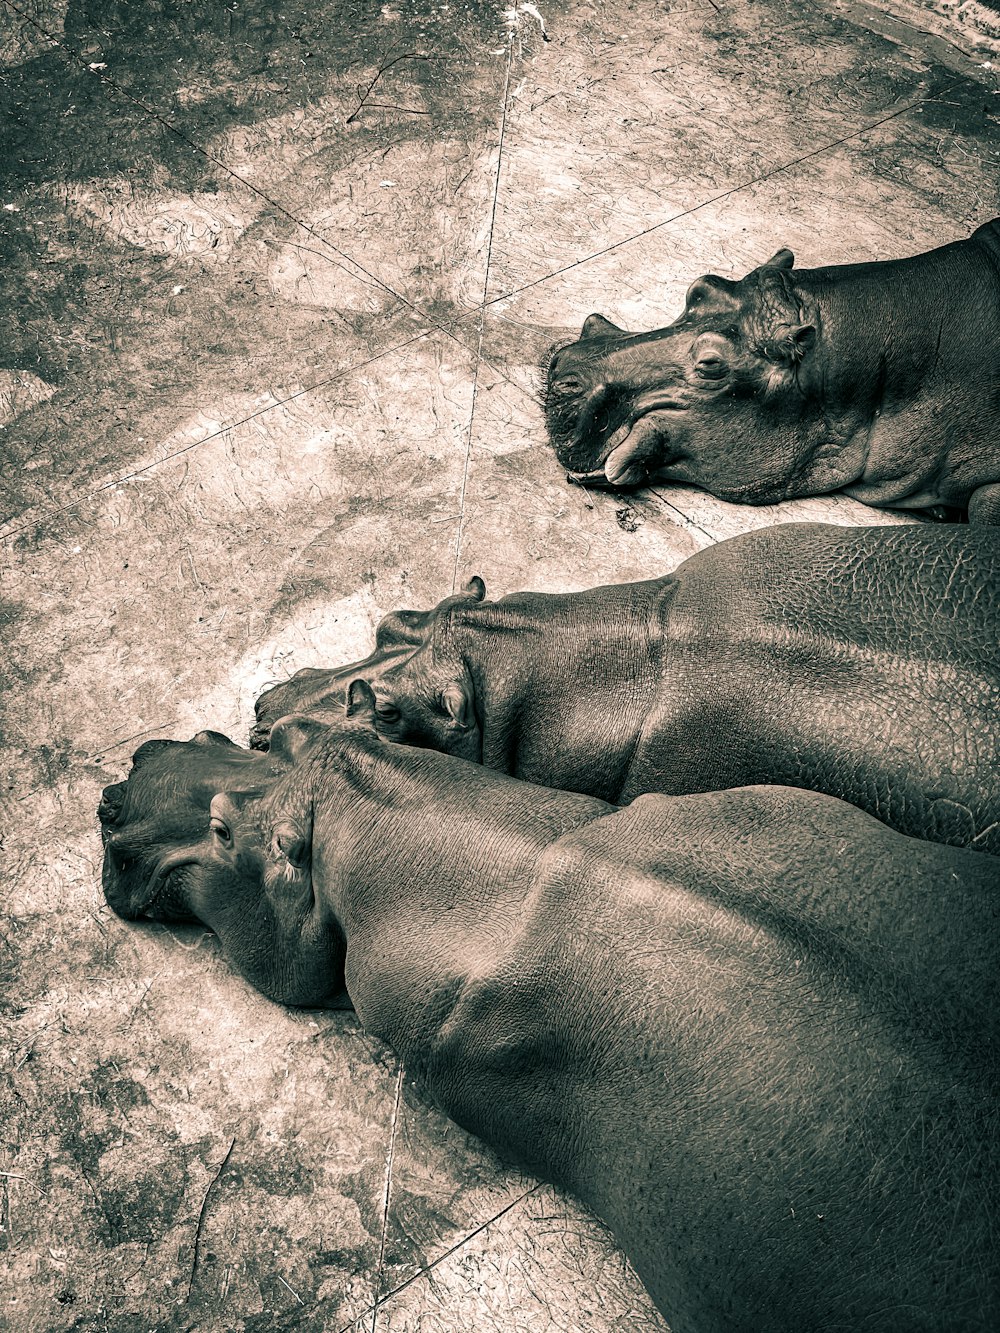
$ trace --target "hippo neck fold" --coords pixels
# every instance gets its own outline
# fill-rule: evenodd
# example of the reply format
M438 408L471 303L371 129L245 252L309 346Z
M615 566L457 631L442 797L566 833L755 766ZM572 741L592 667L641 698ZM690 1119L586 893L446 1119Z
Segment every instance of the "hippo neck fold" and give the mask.
M472 681L485 766L520 778L572 791L581 790L581 774L586 774L587 792L613 802L621 790L656 694L660 674L663 622L673 591L672 578L598 588L567 595L520 593L463 611L452 620L447 652L461 660Z
M914 413L913 403L933 403L944 385L951 403L958 385L970 385L970 398L980 392L984 377L996 377L990 337L970 337L970 330L988 329L995 317L990 294L967 242L958 242L930 252L886 264L870 263L795 271L793 284L801 300L820 308L823 334L815 355L801 367L802 390L820 406L829 452L821 445L811 457L809 494L826 488L825 469L838 487L878 485L878 491L857 493L872 503L929 504L948 499L937 494L941 426L934 411ZM928 462L914 471L912 456L917 441Z
M419 1057L447 1008L450 994L480 969L489 967L518 927L539 854L559 834L589 821L610 809L605 803L581 796L539 788L529 789L450 756L374 740L336 750L335 766L321 761L311 776L315 814L312 875L315 895L335 917L347 943L346 976L348 993L365 1026L387 1040L400 1055ZM331 778L341 789L331 794Z

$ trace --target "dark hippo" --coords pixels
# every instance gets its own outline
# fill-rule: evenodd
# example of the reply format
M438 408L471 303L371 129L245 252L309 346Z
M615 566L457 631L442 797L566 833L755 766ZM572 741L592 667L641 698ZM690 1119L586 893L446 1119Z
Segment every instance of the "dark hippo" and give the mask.
M993 220L964 240L903 260L796 270L787 248L737 282L709 274L692 283L681 318L651 333L629 334L597 314L586 319L580 339L554 352L545 370L544 402L548 435L572 480L634 486L650 476L691 484L731 502L757 504L840 491L875 506L966 508L971 522L1000 523L1000 220Z
M680 797L644 795L626 808L526 784L446 755L378 742L371 728L371 692L356 684L350 693L359 717L331 729L290 719L275 728L271 746L291 769L256 799L244 796L245 769L204 804L201 829L176 838L183 746L147 752L126 786L110 788L103 809L107 899L120 914L195 917L216 931L233 966L274 999L299 1004L325 1003L344 986L365 1027L389 1043L446 1113L510 1158L579 1195L611 1228L675 1333L792 1333L863 1328L868 1333L986 1333L1000 1326L999 1216L1000 861L903 837L858 810L829 797L778 786Z
M378 699L378 727L386 737L444 750L531 781L625 804L644 791L678 794L771 782L823 791L849 801L906 834L1000 853L1000 535L988 528L936 525L852 529L823 525L785 525L749 533L701 551L664 578L564 595L521 593L488 604L480 580L466 598L449 598L434 612L389 615L379 629L381 647L366 661L328 672L302 673L260 697L255 740L262 744L269 724L285 713L339 709L355 675L371 679Z

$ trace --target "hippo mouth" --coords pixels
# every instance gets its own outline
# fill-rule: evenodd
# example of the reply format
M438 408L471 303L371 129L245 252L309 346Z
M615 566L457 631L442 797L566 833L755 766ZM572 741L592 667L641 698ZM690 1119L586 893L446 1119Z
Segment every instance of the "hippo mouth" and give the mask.
M588 487L605 486L624 488L639 486L653 473L670 461L670 426L681 406L676 402L659 400L643 407L611 434L600 467L587 471L566 473L570 482Z
M149 917L156 906L165 900L169 906L174 895L168 892L172 884L174 872L184 866L197 864L200 858L188 849L171 853L162 858L153 871L147 884L146 891L140 904L133 909L137 917Z
M107 851L103 876L105 896L115 912L126 920L153 919L177 920L177 908L183 901L183 893L175 891L174 873L185 866L197 864L201 860L193 848L178 849L162 857L154 867L141 891L130 892L126 883L128 872L126 866L120 863L121 851L112 845Z

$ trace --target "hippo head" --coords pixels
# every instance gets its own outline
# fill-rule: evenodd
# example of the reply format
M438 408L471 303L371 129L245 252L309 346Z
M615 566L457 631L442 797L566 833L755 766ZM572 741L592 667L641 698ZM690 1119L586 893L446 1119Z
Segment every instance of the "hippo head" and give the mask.
M475 705L475 687L467 666L451 645L452 618L464 609L482 603L486 593L484 581L475 575L462 592L445 599L428 614L420 641L413 649L374 676L364 676L365 689L372 688L372 718L377 734L384 739L449 754L474 762L482 762L482 736Z
M342 668L300 671L287 682L264 693L256 703L256 724L251 736L251 746L266 747L272 719L291 713L306 714L333 723L343 716L351 683L362 678L374 693L374 719L378 733L386 738L479 761L481 748L468 674L460 663L452 664L445 647L452 614L485 598L485 584L475 575L462 592L446 598L430 611L396 611L383 618L376 631L376 650L369 658Z
M805 308L789 274L794 261L791 251L783 250L738 282L707 274L688 289L684 312L674 323L648 333L630 334L596 313L585 321L579 340L554 350L544 369L543 404L549 438L570 479L583 484L639 485L654 473L705 487L726 498L750 500L772 480L764 474L780 454L776 473L787 473L787 449L796 437L791 425L802 412L803 364L817 338L817 312Z
M108 903L121 917L182 921L198 920L195 887L213 843L210 834L210 805L217 791L230 790L244 798L258 793L267 762L215 732L203 730L190 741L153 740L136 750L129 779L106 787L98 810L104 847L103 886Z
M216 732L201 732L191 742L152 741L138 749L127 781L106 787L98 810L104 846L103 887L109 905L124 919L199 922L218 933L225 952L261 991L287 1003L322 1004L343 988L344 942L334 921L317 933L319 949L285 955L266 944L269 932L278 939L290 937L311 909L312 798L296 767L306 747L328 731L319 721L292 717L275 724L267 755L240 748Z

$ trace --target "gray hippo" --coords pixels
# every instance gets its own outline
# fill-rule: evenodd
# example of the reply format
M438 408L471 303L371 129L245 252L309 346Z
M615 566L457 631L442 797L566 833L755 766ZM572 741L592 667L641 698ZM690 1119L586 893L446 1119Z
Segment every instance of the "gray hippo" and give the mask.
M365 1027L391 1045L445 1113L514 1161L575 1193L609 1225L675 1333L793 1333L864 1329L868 1333L986 1333L1000 1327L1000 1060L1000 860L906 838L838 799L790 788L760 787L679 797L643 795L626 808L527 784L446 755L379 741L374 730L374 697L362 681L349 690L349 717L332 726L289 718L273 729L274 769L255 796L246 795L248 765L267 766L211 742L139 749L129 782L107 788L102 806L105 895L121 916L199 920L217 932L231 965L276 1001L326 1004L344 988ZM193 768L235 772L209 799Z
M702 550L664 578L564 595L521 593L485 603L482 582L474 579L469 595L449 598L433 612L398 612L382 621L373 657L336 670L303 672L261 696L253 742L263 745L270 723L286 713L342 708L345 688L356 675L370 679L376 692L378 729L388 738L444 750L531 781L624 804L643 792L687 793L760 783L803 787L838 795L910 835L1000 853L1000 534L989 528L926 524L881 529L789 524L750 533Z
M630 334L595 313L586 320L579 340L555 350L544 369L543 403L549 439L573 481L624 486L639 484L651 475L693 485L731 502L761 504L840 491L872 505L919 509L943 506L968 511L970 522L1000 523L1000 219L980 226L970 237L904 260L794 270L792 253L785 248L738 282L707 274L689 288L683 314L669 326L646 333Z

